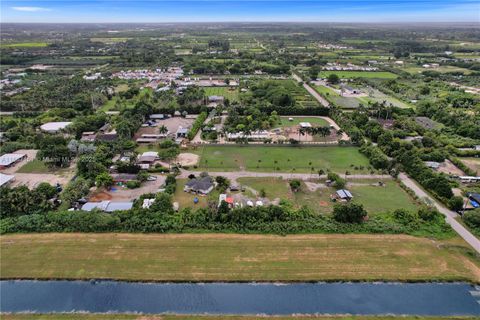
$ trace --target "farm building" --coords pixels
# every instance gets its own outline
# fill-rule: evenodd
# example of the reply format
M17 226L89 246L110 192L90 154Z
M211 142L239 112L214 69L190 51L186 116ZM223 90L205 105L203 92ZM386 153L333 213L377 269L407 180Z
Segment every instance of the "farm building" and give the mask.
M212 191L214 187L214 183L212 177L208 176L205 177L190 179L186 184L184 188L184 191L193 193L202 194L206 195Z
M430 168L436 170L438 170L440 168L440 164L439 162L431 161L425 161L425 165Z
M155 120L163 120L167 118L164 114L151 114L149 117L150 119Z
M116 202L106 201L102 201L100 202L88 202L84 204L81 208L81 210L86 211L91 211L97 209L106 212L122 211L131 209L133 206L133 202Z
M24 159L26 159L27 155L25 154L8 153L1 156L0 157L0 169L4 169L8 168L12 166L16 163Z
M87 132L83 132L80 141L87 142L94 142L96 138L96 136L95 132L91 131Z
M186 138L189 130L188 128L184 128L181 126L179 126L177 130L175 135L177 139L182 138Z
M72 122L49 122L40 126L40 129L45 132L52 133L56 133L64 129L69 126Z
M96 139L96 141L109 142L113 142L117 140L118 138L118 136L116 132L114 131L107 133L101 133L97 134Z
M8 186L8 185L14 181L14 176L12 175L8 175L0 173L0 187Z
M343 92L350 95L359 94L362 92L360 90L347 85L342 85L341 90L342 88L342 92Z
M138 157L138 163L149 164L153 163L154 162L158 159L158 153L154 151L153 151L144 152L144 153Z

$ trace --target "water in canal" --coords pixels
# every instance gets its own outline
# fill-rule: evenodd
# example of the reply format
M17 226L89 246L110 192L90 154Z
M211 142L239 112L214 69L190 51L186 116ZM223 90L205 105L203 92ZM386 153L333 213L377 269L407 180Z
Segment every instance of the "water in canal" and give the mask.
M134 283L110 281L0 281L0 312L23 312L54 313L78 311L101 313L111 312L120 313L137 313L216 314L256 314L279 315L302 314L344 314L383 315L387 314L432 315L446 316L455 315L480 315L480 288L463 283L423 283L411 284L389 283L300 283L290 284L218 283L199 284L181 283Z

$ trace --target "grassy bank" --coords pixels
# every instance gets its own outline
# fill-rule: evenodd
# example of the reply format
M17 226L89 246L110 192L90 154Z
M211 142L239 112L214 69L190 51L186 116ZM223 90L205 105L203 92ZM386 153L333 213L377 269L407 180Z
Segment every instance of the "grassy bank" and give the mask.
M137 281L282 281L347 280L425 281L436 280L445 281L462 280L480 282L480 262L466 255L466 245L458 239L439 241L402 235L306 235L284 236L209 234L58 234L21 234L1 236L1 278L75 279L106 278Z

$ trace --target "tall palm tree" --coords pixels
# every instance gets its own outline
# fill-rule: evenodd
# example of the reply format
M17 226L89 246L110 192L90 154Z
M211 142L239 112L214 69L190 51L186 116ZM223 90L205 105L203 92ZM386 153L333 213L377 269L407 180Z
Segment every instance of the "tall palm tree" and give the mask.
M159 134L166 134L168 133L168 129L165 125L161 125L163 126L160 126L158 130L159 132Z

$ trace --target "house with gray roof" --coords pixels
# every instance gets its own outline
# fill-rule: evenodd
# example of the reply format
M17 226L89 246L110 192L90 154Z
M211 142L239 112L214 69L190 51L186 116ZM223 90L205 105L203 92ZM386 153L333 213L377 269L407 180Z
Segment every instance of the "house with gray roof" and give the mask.
M185 186L184 189L185 192L189 192L193 193L202 194L206 195L212 191L214 187L214 183L213 178L209 176L204 176L206 177L195 178L188 181Z

